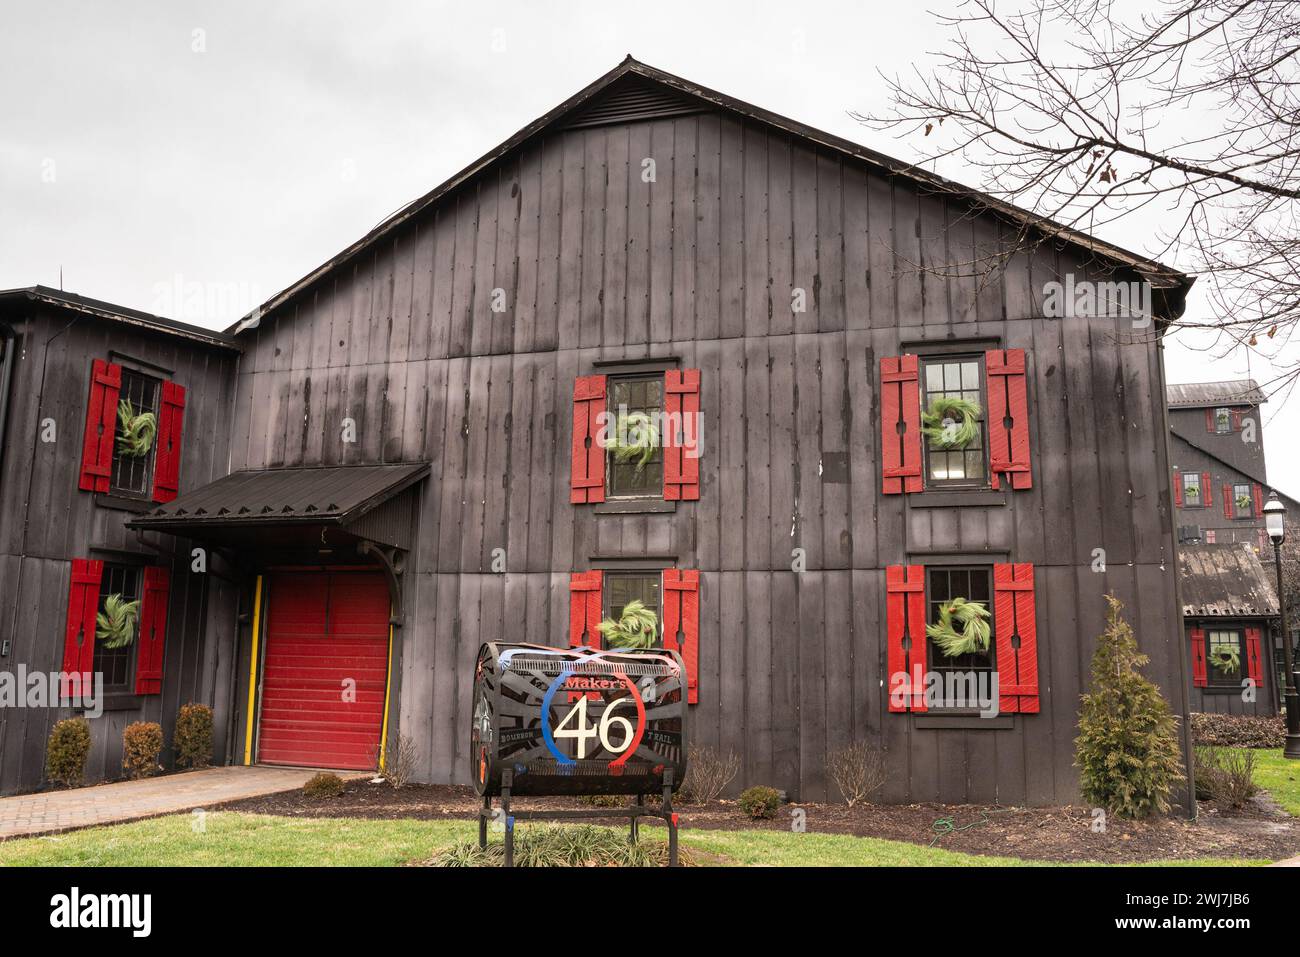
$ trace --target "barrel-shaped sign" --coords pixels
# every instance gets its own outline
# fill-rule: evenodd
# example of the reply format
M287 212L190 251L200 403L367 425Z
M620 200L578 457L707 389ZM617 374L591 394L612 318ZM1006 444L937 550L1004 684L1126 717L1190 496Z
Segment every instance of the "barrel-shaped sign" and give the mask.
M627 794L652 793L662 789L665 769L672 768L674 784L680 784L686 772L686 678L681 656L668 650L620 651L487 642L480 648L475 670L471 728L472 775L478 794L500 795L503 770L513 770L513 795Z

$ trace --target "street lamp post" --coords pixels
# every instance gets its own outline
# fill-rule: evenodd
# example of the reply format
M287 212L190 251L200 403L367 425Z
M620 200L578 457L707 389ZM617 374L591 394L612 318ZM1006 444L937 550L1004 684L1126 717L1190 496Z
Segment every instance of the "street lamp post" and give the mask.
M1274 547L1282 645L1284 652L1284 695L1287 731L1284 752L1286 758L1300 760L1300 701L1297 696L1291 640L1288 628L1286 602L1283 590L1283 576L1281 546L1285 539L1285 508L1274 490L1263 508L1267 534Z

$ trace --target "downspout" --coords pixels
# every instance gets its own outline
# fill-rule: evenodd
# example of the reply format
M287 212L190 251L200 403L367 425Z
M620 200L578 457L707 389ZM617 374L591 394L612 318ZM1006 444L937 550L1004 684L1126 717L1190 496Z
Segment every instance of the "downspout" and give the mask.
M3 357L0 361L0 476L3 476L3 462L5 446L7 415L12 377L14 356L17 336L13 329L6 324L0 322L0 347L3 351Z

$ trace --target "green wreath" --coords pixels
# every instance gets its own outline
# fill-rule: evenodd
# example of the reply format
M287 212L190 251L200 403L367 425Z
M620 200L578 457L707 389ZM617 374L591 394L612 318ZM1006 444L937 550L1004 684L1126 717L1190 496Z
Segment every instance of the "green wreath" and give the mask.
M1232 644L1219 644L1213 646L1211 650L1210 659L1212 666L1221 674L1227 675L1239 671L1240 667L1240 651L1238 647Z
M960 596L939 606L939 623L927 625L926 633L948 657L988 652L991 632L988 620L991 615L983 603L968 601Z
M636 460L636 471L640 472L649 461L660 444L660 432L654 420L648 413L634 412L618 416L615 431L606 437L605 448L611 452L617 462L624 463Z
M922 411L922 432L929 440L932 447L942 449L963 449L978 437L981 408L977 403L960 397L941 396L932 400L928 409Z
M96 619L96 636L106 649L117 649L130 644L135 637L140 605L140 600L126 601L121 594L115 593L105 598L104 611L98 613Z
M609 648L645 649L654 647L657 639L658 629L658 618L654 611L645 607L641 600L631 600L623 607L619 620L607 619L601 621L597 627L605 638Z
M123 400L119 403L118 414L119 423L118 446L119 454L135 458L144 457L153 446L157 429L157 421L154 412L146 411L137 414L129 401Z

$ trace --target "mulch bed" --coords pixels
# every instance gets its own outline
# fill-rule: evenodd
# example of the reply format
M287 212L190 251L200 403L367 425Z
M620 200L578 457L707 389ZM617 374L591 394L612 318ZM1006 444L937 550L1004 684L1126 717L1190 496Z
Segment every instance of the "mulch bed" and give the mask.
M1289 817L1265 796L1238 813L1227 814L1203 803L1196 823L1173 817L1137 822L1110 819L1104 832L1095 832L1089 810L1081 807L1039 808L1004 808L931 804L887 805L800 804L783 806L772 820L753 821L741 812L734 801L719 801L705 807L680 806L683 828L732 830L753 829L789 830L795 806L806 811L806 831L889 839L971 853L1063 862L1084 861L1131 863L1163 859L1226 857L1276 860L1300 854L1300 821ZM341 796L313 801L297 790L224 804L224 810L295 817L347 817L369 819L473 819L479 802L469 787L437 785L410 785L400 790L365 780L348 781ZM572 799L534 798L518 800L519 808L548 809L590 807Z

